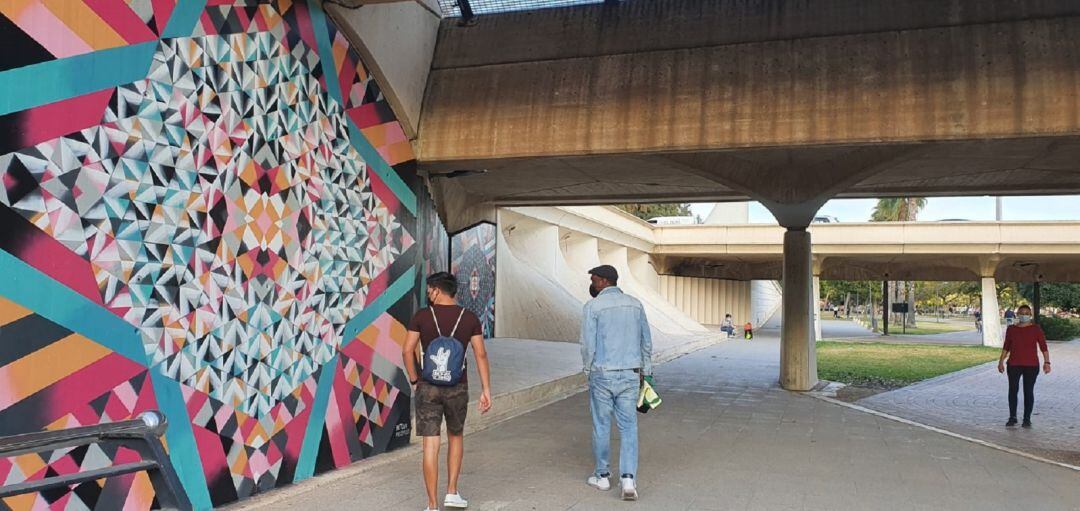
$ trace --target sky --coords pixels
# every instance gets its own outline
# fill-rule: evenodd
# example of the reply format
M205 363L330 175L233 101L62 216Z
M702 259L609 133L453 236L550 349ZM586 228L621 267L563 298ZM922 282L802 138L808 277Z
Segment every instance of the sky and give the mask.
M1012 197L1003 198L1003 219L1007 221L1034 220L1080 220L1080 196L1066 196ZM926 207L919 214L919 221L937 221L945 219L961 219L974 221L995 219L995 199L991 197L947 197L943 198L928 198ZM877 199L840 199L829 201L818 214L834 216L842 222L866 222L869 218ZM750 206L750 223L776 223L770 212L758 203L754 202ZM691 204L691 211L705 219L712 208L713 203Z

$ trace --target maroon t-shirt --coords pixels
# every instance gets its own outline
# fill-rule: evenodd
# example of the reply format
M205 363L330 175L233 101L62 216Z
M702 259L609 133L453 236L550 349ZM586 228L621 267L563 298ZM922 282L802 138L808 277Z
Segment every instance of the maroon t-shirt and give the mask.
M462 313L463 307L456 305L434 305L421 309L415 313L407 329L412 332L418 332L421 346L425 353L431 342L439 336L439 330L445 336L451 336L452 331L454 338L463 344L466 354L472 337L483 333L482 326L477 316L467 309ZM461 382L467 382L467 373L462 376ZM458 321L459 313L461 318L455 332L454 324ZM435 323L436 317L438 321L438 329ZM432 314L432 307L435 312L434 318Z
M1003 349L1009 352L1008 362L1010 365L1036 367L1040 365L1036 349L1040 351L1048 351L1044 333L1038 325L1026 327L1013 326L1007 327Z

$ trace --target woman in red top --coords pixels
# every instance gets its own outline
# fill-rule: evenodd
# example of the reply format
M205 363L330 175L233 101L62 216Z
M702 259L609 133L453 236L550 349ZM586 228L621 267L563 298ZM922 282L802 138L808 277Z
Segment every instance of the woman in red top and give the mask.
M1049 375L1051 368L1045 336L1041 328L1033 322L1032 310L1029 306L1023 305L1017 309L1017 324L1008 326L998 366L999 372L1006 372L1005 360L1008 360L1009 399L1010 416L1005 426L1016 426L1017 398L1021 376L1023 378L1024 394L1024 410L1023 427L1031 427L1030 419L1034 402L1034 386L1039 370L1039 361L1036 348L1042 351L1043 359L1042 370Z

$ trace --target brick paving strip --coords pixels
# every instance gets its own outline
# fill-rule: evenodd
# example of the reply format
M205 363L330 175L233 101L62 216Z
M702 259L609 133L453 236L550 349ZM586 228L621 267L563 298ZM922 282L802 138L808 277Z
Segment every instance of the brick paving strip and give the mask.
M1003 425L1008 417L1007 396L1008 378L996 370L996 362L984 364L856 401L857 405L967 437L1072 466L1080 465L1080 381L1080 340L1069 343L1051 343L1049 347L1053 370L1050 375L1040 374L1035 389L1035 404L1032 428L1007 428ZM1021 391L1019 407L1022 413L1023 399Z

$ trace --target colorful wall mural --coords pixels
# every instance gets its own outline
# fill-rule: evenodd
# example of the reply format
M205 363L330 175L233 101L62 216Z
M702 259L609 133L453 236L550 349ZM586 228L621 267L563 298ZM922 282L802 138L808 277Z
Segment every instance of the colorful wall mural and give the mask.
M482 223L453 236L451 242L451 271L457 278L459 282L458 300L460 304L477 314L483 326L485 337L494 337L495 327L496 225L488 223Z
M207 509L306 478L408 443L410 397L399 354L407 320L422 298L421 278L432 269L423 254L446 249L446 236L416 173L410 144L355 50L328 19L317 0L38 0L0 3L0 289L0 436L126 419L148 409L162 409L171 424L164 439L184 487L196 508ZM5 499L0 509L149 509L155 501L146 475L133 475L59 491ZM88 447L0 460L0 481L7 484L132 460L134 453Z

